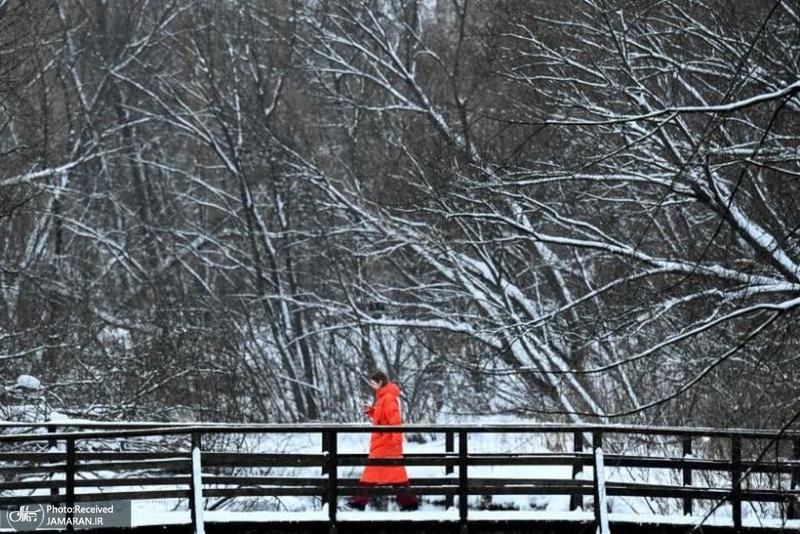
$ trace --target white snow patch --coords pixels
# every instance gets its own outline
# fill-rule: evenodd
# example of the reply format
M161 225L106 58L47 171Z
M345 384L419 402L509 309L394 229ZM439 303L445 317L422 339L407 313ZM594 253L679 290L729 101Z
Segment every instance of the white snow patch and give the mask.
M36 378L30 375L24 374L18 377L16 382L15 387L22 389L39 390L41 387L41 382Z
M128 329L117 327L105 326L98 334L98 338L104 345L116 345L125 350L131 350L134 346L130 331Z

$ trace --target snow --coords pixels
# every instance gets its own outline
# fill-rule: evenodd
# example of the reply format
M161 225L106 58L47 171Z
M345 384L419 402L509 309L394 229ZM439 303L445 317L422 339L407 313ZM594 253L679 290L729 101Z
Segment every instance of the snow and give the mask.
M599 503L599 511L600 519L598 527L598 534L610 534L608 516L608 503L606 497L606 483L603 452L602 447L597 447L594 452L595 456L596 476L597 492Z
M327 510L297 512L270 512L264 511L238 512L222 510L205 512L206 523L265 522L324 522L328 521ZM552 511L470 511L468 519L482 521L521 521L550 522L569 521L579 523L592 523L595 517L591 511L556 512ZM380 521L405 522L431 521L446 522L458 522L458 509L452 508L445 511L387 512L371 511L342 511L337 514L337 520L341 522L376 522ZM668 524L694 526L701 520L699 516L612 513L608 515L609 523L630 523L644 525ZM189 512L133 513L132 526L190 524ZM790 520L783 522L778 519L761 520L751 518L743 520L743 527L781 528L788 530L800 530L800 520ZM728 518L713 517L704 521L702 525L729 527L734 523Z
M98 333L98 337L104 346L116 346L124 350L133 350L134 345L130 330L125 328L118 327L106 326Z
M195 534L205 534L204 529L204 504L202 493L201 453L199 445L192 448L192 472L193 500L197 505L195 510L196 518L196 525Z
M16 383L17 388L34 390L38 390L41 388L41 384L39 380L31 375L23 374L18 377Z
M446 510L431 511L423 510L411 512L389 511L372 511L368 510L363 512L355 511L346 511L337 513L337 520L344 522L373 521L426 521L457 522L459 519L457 508L450 508Z
M48 422L62 423L76 421L69 416L60 412L52 411L50 415Z

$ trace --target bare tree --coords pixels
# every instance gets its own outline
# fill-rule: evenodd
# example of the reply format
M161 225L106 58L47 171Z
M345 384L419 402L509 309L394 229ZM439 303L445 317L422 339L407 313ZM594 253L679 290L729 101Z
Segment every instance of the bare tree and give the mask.
M445 411L508 412L550 417L748 424L768 417L776 424L798 407L795 321L800 298L798 194L798 13L792 2L661 2L649 5L589 0L568 11L548 2L278 2L175 0L19 2L0 2L0 355L5 382L25 372L41 377L47 402L70 413L101 416L279 420L352 419L369 392L362 377L370 367L383 367L403 383L412 419L432 419Z
M403 164L398 178L422 194L423 201L400 207L377 204L364 189L355 161L340 157L334 162L346 175L323 160L298 159L299 165L349 217L355 215L380 249L408 260L398 266L404 274L421 261L430 268L422 280L410 279L402 290L373 283L361 289L394 310L416 308L413 319L404 314L380 321L362 310L362 320L378 325L411 325L459 332L482 343L498 371L524 383L514 404L524 410L613 417L639 414L685 394L736 354L761 354L774 348L753 341L787 328L797 304L798 275L794 212L779 198L788 190L770 179L776 173L795 172L797 139L790 109L796 108L797 66L779 50L791 45L795 13L787 5L752 6L742 27L738 18L715 20L716 6L698 5L688 11L670 2L632 14L604 3L589 3L573 15L549 17L536 7L522 14L515 4L495 26L504 63L492 94L501 94L505 112L495 111L497 102L463 95L475 75L459 68L468 61L437 48L418 5L410 1L397 10L332 2L307 17L314 38L307 45L320 91L353 113L342 129L344 143L362 142L355 135L369 113L392 125L383 142ZM459 36L485 13L466 2L441 15ZM413 140L434 143L449 175L442 181ZM474 125L495 136L506 126L520 131L509 150L494 150L492 135L481 135ZM765 73L779 69L787 73L782 83ZM526 146L546 128L542 147ZM538 392L548 402L530 403ZM416 127L394 139L411 122ZM757 62L764 73L752 77Z

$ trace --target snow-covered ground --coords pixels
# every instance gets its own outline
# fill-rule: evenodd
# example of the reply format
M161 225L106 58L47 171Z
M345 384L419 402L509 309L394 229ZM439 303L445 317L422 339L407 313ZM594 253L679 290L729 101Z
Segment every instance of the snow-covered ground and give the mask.
M230 500L206 499L205 521L315 521L327 519L327 511L318 497L243 497ZM474 494L470 499L470 518L475 519L531 520L593 520L591 496L584 496L584 510L569 511L569 495L495 495L490 498ZM691 524L702 519L712 503L695 501L694 516L681 516L679 500L609 497L610 521ZM317 454L321 451L321 436L313 433L301 434L241 435L227 437L228 443L215 442L209 435L204 447L216 450L238 450L242 452ZM472 453L509 453L564 452L572 449L571 436L556 437L543 435L476 433L469 436L468 450ZM365 512L341 510L337 516L343 521L374 519L430 520L453 521L458 519L457 508L444 509L444 496L426 495L418 512L399 512L391 498L385 510L378 511L370 505ZM190 519L186 499L161 499L132 502L133 525L187 523ZM573 470L570 466L471 466L469 472L471 478L569 479ZM609 481L629 481L670 484L680 484L677 471L652 469L647 471L614 468L606 466L606 475ZM273 476L320 477L320 467L308 468L235 468L232 474ZM781 522L777 507L756 507L744 503L743 520L746 525L780 526ZM439 453L445 450L444 435L424 435L405 443L405 453ZM364 453L368 450L369 433L354 433L339 435L338 447L339 453ZM445 476L444 467L426 466L409 466L409 478L436 478ZM705 520L705 524L731 525L730 506L722 504ZM358 478L363 467L339 467L339 478ZM112 478L118 474L107 472L79 472L79 478ZM107 492L135 491L144 487L119 486L105 488ZM511 419L476 420L472 418L469 423L504 423ZM177 489L173 486L146 486L148 490ZM591 468L585 468L579 477L592 479ZM79 493L96 492L97 488L77 487ZM791 528L800 528L800 520L783 524ZM719 474L720 485L727 484L726 475ZM489 502L500 510L485 510ZM49 490L43 488L34 494L49 494ZM705 485L697 475L697 485ZM659 455L650 449L649 454Z

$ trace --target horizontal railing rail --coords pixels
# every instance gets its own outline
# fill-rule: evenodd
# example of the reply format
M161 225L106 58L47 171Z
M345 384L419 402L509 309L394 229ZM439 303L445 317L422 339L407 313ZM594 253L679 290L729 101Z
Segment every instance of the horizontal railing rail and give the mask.
M99 502L113 500L188 499L195 531L203 532L203 503L206 498L317 496L326 504L331 531L336 531L338 498L356 495L390 495L400 490L445 497L446 505L453 505L457 497L462 531L467 531L469 495L570 495L570 509L582 508L584 496L594 496L595 519L602 530L605 524L606 496L682 499L684 514L691 514L695 500L710 500L731 505L734 529L742 529L742 502L781 503L788 519L798 518L800 495L800 432L757 429L720 429L618 425L514 424L470 425L412 425L388 426L317 424L132 423L58 422L35 423L0 422L0 442L0 508L29 503L56 503ZM390 432L445 434L443 452L405 454L402 458L370 458L365 454L338 452L338 437L345 433ZM203 439L234 434L291 434L318 433L323 437L321 453L251 452L203 449ZM486 433L562 434L573 439L572 451L548 453L469 452L469 436ZM367 465L433 466L443 468L444 477L413 478L409 486L362 487L357 479L339 477L339 468ZM608 436L669 438L680 447L681 455L651 456L613 452L607 450ZM572 466L571 479L474 477L473 467L508 466ZM617 468L674 470L681 474L682 484L648 483L605 479L604 472ZM114 442L119 444L139 438L189 439L189 450L112 450ZM727 457L697 457L695 445L702 439L723 440L717 450L726 452ZM699 485L692 476L696 473L725 474L728 484ZM319 468L320 476L289 476L270 472L282 468ZM751 487L752 475L767 475L777 482L774 487ZM743 443L758 442L743 458ZM786 458L777 454L781 443L788 443ZM592 478L579 477L584 468L592 468ZM763 453L774 449L774 459L768 460ZM232 469L249 469L249 473L237 474ZM787 487L781 487L781 477L788 479Z
M156 435L179 435L199 431L212 431L216 433L319 433L331 431L342 433L369 433L376 430L409 433L424 433L467 432L471 434L486 433L528 433L535 434L583 432L588 434L595 432L649 436L684 436L718 438L767 439L771 438L790 439L800 438L800 431L796 430L695 427L598 424L516 423L471 425L467 424L408 424L393 426L360 424L308 423L289 424L209 422L205 423L187 422L20 422L0 421L0 430L10 428L34 428L47 429L72 428L80 430L70 433L53 432L53 437L64 439L70 436L88 436L87 430L96 431L93 436L99 438L106 437ZM20 440L47 439L51 435L33 434L0 434L0 442Z

